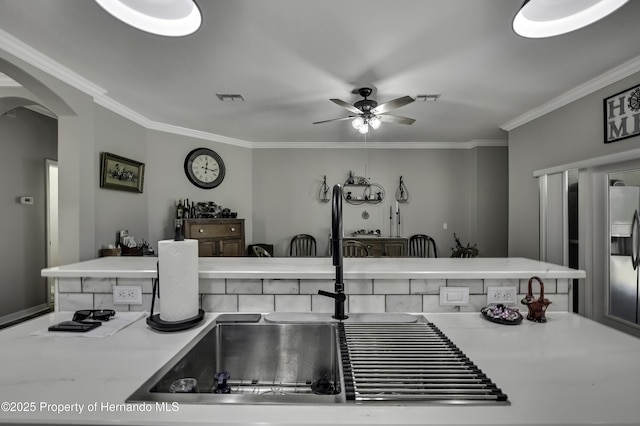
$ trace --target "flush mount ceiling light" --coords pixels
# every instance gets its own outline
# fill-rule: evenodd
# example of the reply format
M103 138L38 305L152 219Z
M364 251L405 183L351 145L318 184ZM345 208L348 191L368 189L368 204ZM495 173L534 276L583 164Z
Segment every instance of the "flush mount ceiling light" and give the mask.
M146 32L158 35L174 37L185 36L193 33L198 30L202 22L202 17L199 9L193 0L95 0L102 8L116 18L129 25Z
M525 0L525 1L513 20L513 29L518 35L529 38L542 38L555 36L571 32L591 24L610 14L629 1L627 0Z

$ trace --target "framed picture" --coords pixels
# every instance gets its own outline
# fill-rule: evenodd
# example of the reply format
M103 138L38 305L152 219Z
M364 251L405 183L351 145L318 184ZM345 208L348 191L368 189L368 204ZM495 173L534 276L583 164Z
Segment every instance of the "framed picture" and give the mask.
M604 143L610 143L640 135L640 119L638 119L638 113L640 110L640 85L631 88L615 94L603 100L604 118Z
M144 169L144 164L133 160L109 153L103 152L101 156L100 187L103 188L143 193Z

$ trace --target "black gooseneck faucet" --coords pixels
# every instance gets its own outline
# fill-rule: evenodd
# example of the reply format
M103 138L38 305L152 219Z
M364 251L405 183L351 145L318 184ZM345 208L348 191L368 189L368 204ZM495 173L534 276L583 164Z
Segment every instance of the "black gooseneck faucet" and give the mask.
M337 184L333 186L332 199L332 222L331 243L333 263L336 270L335 293L319 290L318 294L333 298L335 301L335 313L332 318L343 320L349 317L345 315L344 308L344 303L347 297L344 293L343 272L343 235L342 212L342 190L341 185Z

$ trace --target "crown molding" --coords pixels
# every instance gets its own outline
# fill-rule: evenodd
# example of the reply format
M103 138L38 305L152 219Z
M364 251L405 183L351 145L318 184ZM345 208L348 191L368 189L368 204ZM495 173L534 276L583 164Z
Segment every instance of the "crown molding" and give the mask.
M469 149L481 146L507 146L507 140L474 140L466 142L323 142L252 142L154 121L109 97L106 90L98 86L61 64L57 62L6 32L0 28L0 48L46 73L66 83L92 97L93 101L97 104L148 129L251 149L296 148L322 149L333 148L359 149Z
M252 143L252 148L257 149L359 149L470 149L478 147L497 146L508 146L508 140L474 140L466 142L363 142L266 142Z
M106 90L88 80L66 67L45 55L1 29L0 30L0 48L18 58L62 81L93 97L107 94Z
M603 74L580 85L574 88L536 108L500 126L502 130L510 131L516 128L566 105L606 87L640 71L640 55L608 71Z
M239 139L228 137L221 135L200 131L188 128L156 122L152 122L152 125L148 126L149 129L200 139L246 148L254 148L255 143Z

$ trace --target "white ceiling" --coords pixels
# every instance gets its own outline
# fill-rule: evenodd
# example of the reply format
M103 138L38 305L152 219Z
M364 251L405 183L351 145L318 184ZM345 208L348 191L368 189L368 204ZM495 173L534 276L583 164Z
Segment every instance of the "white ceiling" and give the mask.
M534 40L521 38L511 31L511 21L522 2L513 0L197 0L205 20L199 32L183 38L170 38L151 35L126 26L89 0L0 0L0 29L107 91L107 97L153 121L253 143L360 143L365 140L346 120L313 126L313 122L347 116L348 112L328 100L336 97L352 103L360 98L351 91L364 85L375 88L372 98L381 103L404 95L443 94L437 103L415 102L392 113L417 119L413 125L386 124L366 137L368 142L463 142L505 139L510 122L629 61L640 62L638 23L640 19L640 1L633 0L612 15L584 29L558 37ZM242 93L245 103L219 102L216 93Z

